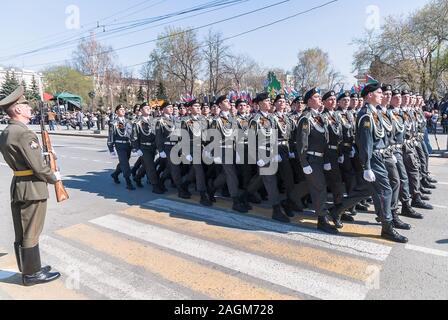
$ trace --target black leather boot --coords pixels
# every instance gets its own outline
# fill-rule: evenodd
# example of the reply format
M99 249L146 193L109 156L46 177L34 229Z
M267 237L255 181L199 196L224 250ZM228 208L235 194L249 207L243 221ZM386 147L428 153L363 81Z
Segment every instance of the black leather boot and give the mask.
M290 223L290 219L288 217L282 209L281 205L275 205L274 207L273 205L273 210L272 219L281 222L286 223Z
M418 219L423 219L423 215L415 211L409 203L402 203L402 208L401 215L404 216L411 218Z
M333 206L330 210L330 215L334 224L337 229L339 229L343 228L343 223L341 222L342 212L342 205L339 205L341 204Z
M249 202L255 204L261 204L262 201L261 198L258 194L249 194L248 199Z
M248 200L249 194L248 195L247 191L245 191L241 194L240 199L240 201L245 205L248 211L252 210L253 209L252 204L251 206Z
M357 214L357 212L355 207L353 207L348 210L350 215L352 216L356 216Z
M358 203L355 207L356 210L359 211L364 212L368 212L369 206L362 203Z
M209 199L206 192L200 192L200 204L204 206L208 207L212 206L212 202Z
M422 180L422 184L421 182L422 187L429 189L436 189L436 186L424 180Z
M422 194L431 195L432 193L432 191L428 189L426 189L422 187L421 189L420 187L420 191Z
M381 237L388 240L395 242L402 243L407 243L408 239L405 237L401 235L394 229L392 221L388 222L383 222L382 225Z
M393 218L393 225L395 229L409 230L411 229L411 225L403 222L404 221L401 221L398 215L398 211L397 210L393 210L392 212Z
M114 172L115 173L111 174L111 176L113 179L115 184L120 184L120 181L117 174Z
M345 213L342 213L341 220L345 222L353 222L356 220L353 218L354 217L350 215Z
M20 243L16 242L15 241L14 246L15 254L18 267L18 269L21 273L22 272L22 268L20 256Z
M421 195L416 195L412 201L411 206L417 208L431 210L433 209L433 206L427 203L422 200Z
M161 188L160 184L155 184L151 187L153 187L152 189L152 193L157 194L164 194L164 190Z
M423 195L420 196L421 200L426 201L430 201L430 197L426 195L421 194Z
M328 216L327 215L325 216L319 216L318 219L317 229L322 231L326 233L333 234L337 234L339 233L338 229L334 226L330 224Z
M283 210L288 217L294 217L294 213L288 201L289 200L284 200L282 201L281 202L281 206Z
M217 202L216 201L215 195L216 191L215 187L214 189L214 184L213 180L209 180L207 186L207 190L209 198L209 200L213 203Z
M434 184L438 183L438 181L432 177L428 176L427 180L429 183L433 183Z
M134 178L134 182L135 181L137 187L140 188L144 188L143 183L142 185L141 178L137 176Z
M20 247L20 257L22 264L22 281L25 286L31 286L37 284L45 283L56 280L60 277L60 273L56 272L50 272L45 269L47 268L41 268L40 254L38 244L34 248L24 248Z
M232 210L242 213L247 213L248 211L248 210L244 203L242 203L239 197L234 197L233 200Z
M126 188L129 190L136 190L136 189L133 185L130 178L126 178Z
M182 183L179 189L179 191L178 196L183 199L190 199L192 195L188 190L188 187L189 183L187 182L183 182L185 183Z

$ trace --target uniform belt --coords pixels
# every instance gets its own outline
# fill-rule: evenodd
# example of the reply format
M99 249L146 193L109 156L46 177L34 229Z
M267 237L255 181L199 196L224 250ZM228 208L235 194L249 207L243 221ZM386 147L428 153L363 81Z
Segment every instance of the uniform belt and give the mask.
M168 145L172 145L173 146L177 144L177 142L166 142L163 144Z
M146 146L151 146L155 143L146 142L144 143L140 143L141 145Z
M22 177L33 176L34 174L33 170L23 170L19 171L14 171L14 176L18 177Z
M319 157L323 157L324 155L324 153L315 152L311 151L308 151L307 154L310 155Z
M395 144L394 147L398 148L402 148L404 146L401 144Z
M375 149L374 152L378 153L383 154L388 150L386 149Z
M279 140L278 145L282 145L287 146L289 145L289 141L280 141Z
M328 148L331 150L338 150L338 146L330 145L328 145Z
M126 144L131 143L129 141L123 140L116 140L115 143Z
M343 146L346 147L352 147L352 144L350 143L344 143Z
M259 146L258 149L263 150L270 151L271 149L271 147L263 146Z

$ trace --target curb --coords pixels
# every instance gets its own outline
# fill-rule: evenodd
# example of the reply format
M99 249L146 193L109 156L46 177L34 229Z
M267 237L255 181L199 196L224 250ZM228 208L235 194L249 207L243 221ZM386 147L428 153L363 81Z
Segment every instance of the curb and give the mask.
M107 137L107 136L99 134L95 135L96 134L75 134L63 133L59 133L49 132L50 135L59 136L66 136L75 137L92 138L97 138L106 139ZM36 133L40 133L42 132L38 132Z

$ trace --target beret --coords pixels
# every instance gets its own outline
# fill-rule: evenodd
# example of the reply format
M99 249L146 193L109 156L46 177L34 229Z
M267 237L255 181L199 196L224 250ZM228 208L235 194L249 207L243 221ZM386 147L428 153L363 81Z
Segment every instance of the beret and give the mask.
M342 93L338 96L337 101L339 101L344 98L350 98L351 96L350 92L348 91L346 91Z
M303 97L301 96L299 96L295 98L292 103L294 104L295 103L303 102Z
M163 109L169 106L172 106L172 103L170 101L166 101L162 104L161 109Z
M116 106L115 109L115 114L120 108L124 108L125 107L121 104L120 104Z
M256 98L256 102L258 103L264 100L269 99L269 94L267 93L260 93L258 94L257 94Z
M392 91L392 96L394 96L401 95L401 91L399 89L395 89L393 90Z
M357 93L352 93L350 96L350 98L359 98L359 94Z
M278 100L282 99L286 99L284 94L278 94L275 99L274 102L275 104Z
M379 89L381 89L381 85L378 81L377 83L373 83L366 85L363 89L361 93L361 97L365 97L366 96L370 93L375 91Z
M328 98L336 96L336 95L335 91L332 90L328 92L322 97L322 100L327 100Z
M239 104L246 103L247 105L247 100L243 99L239 99L236 101L236 105L238 108Z
M401 91L401 95L410 95L410 94L409 90L405 89Z
M307 92L306 93L304 97L304 103L307 104L309 99L314 95L317 93L321 94L320 93L320 90L318 88L314 88L312 89Z
M392 91L392 86L388 84L386 84L382 86L382 91L384 92L388 91Z
M226 95L221 95L223 96L220 96L216 99L215 104L219 105L220 104L227 99L228 99Z

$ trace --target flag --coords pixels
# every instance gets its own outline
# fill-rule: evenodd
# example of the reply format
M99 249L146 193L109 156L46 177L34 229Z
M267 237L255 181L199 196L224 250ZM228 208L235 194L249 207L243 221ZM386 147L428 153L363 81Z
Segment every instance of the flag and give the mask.
M366 75L366 84L375 84L379 82L371 76L367 74Z

